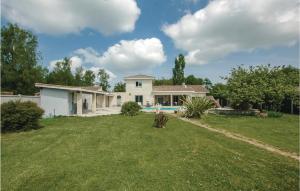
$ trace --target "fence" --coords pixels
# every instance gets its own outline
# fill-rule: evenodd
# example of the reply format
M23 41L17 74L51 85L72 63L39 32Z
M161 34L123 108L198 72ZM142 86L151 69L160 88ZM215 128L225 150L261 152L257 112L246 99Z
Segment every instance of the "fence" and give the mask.
M40 96L35 96L19 95L2 95L0 96L1 100L1 104L9 101L21 100L22 101L31 101L37 103L38 106L40 106Z

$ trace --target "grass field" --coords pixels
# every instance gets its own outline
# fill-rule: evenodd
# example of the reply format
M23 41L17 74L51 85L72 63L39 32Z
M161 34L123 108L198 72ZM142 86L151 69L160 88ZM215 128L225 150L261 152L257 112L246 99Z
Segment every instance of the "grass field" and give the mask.
M299 116L295 115L285 115L280 118L265 118L238 116L207 115L200 121L210 125L210 127L228 130L228 131L241 134L247 137L253 138L266 143L287 151L293 152L299 154Z
M141 190L273 190L298 190L299 170L298 163L294 160L276 155L239 141L233 140L177 119L171 118L165 129L157 129L152 127L153 119L153 114L142 114L134 117L127 117L118 115L88 118L59 118L42 120L43 128L35 131L7 134L2 134L2 190Z

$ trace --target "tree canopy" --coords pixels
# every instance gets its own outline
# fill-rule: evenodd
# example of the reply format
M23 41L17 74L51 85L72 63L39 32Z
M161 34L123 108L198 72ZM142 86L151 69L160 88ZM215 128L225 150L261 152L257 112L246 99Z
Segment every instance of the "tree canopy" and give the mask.
M122 82L119 82L115 84L114 88L114 92L125 92L126 90L126 84Z
M109 81L108 81L110 77L108 73L105 73L107 72L103 69L99 69L98 75L99 79L99 84L105 92L106 91L110 88L110 86Z
M232 106L238 108L243 109L247 109L251 104L255 107L260 107L264 106L268 109L275 110L279 110L282 102L286 96L291 97L289 98L293 99L297 96L297 89L299 81L299 69L294 68L290 66L286 68L285 66L280 66L272 67L269 65L263 65L254 67L252 65L248 68L239 67L232 69L230 76L226 78L227 82L228 92L228 97L231 102Z
M172 78L174 86L175 85L181 85L184 81L185 80L184 77L185 60L184 56L182 54L178 54L180 55L175 59L175 67L173 69L173 78Z
M44 77L47 71L40 65L38 63L40 60L40 54L37 49L38 45L38 40L36 36L31 32L27 30L21 29L18 25L14 24L8 24L7 26L3 26L1 30L1 85L2 91L12 91L17 94L34 94L37 90L35 87L35 82L44 82Z

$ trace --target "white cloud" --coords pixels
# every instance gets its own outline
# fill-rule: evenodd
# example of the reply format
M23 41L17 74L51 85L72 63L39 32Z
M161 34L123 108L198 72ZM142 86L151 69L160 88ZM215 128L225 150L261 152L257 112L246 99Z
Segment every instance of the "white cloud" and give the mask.
M110 47L102 54L99 53L92 48L80 49L73 52L76 56L81 58L84 63L88 63L92 64L96 67L103 67L113 71L125 73L140 71L144 71L153 68L162 64L166 59L166 57L163 50L163 46L160 40L156 38L147 38L149 39L127 40L122 40L118 43Z
M79 0L2 0L2 9L4 17L11 22L20 24L21 26L33 29L38 32L50 34L56 34L77 33L86 28L90 28L107 35L112 33L129 32L133 31L137 20L140 14L140 11L135 0L91 0L87 1Z
M187 52L186 63L193 64L204 64L210 61L219 59L231 53L242 51L251 51L258 48L270 48L276 46L289 46L295 44L298 38L299 14L298 16L299 2L296 0L286 0L288 1L276 0L216 0L211 2L204 8L199 10L193 14L186 14L176 23L162 26L162 30L174 41L176 47Z
M149 39L122 40L118 43L110 47L102 54L98 52L92 48L83 48L75 50L71 55L72 71L75 71L75 68L81 66L86 70L92 70L96 75L99 69L101 68L105 69L110 76L111 81L115 80L119 76L123 76L128 74L132 74L148 72L150 68L151 69L162 64L166 59L161 41L156 38L147 38ZM50 70L54 68L56 62L62 60L54 60L49 63Z

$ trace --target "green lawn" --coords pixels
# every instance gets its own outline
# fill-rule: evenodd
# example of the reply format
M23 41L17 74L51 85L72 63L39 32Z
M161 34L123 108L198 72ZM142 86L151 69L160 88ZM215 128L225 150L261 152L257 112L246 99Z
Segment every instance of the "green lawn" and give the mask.
M211 114L206 116L201 120L202 122L210 125L210 127L228 130L232 132L241 134L248 137L256 139L274 146L287 151L294 152L299 154L299 116L295 115L285 115L280 118L265 118L238 116L231 116L213 115Z
M223 136L174 118L170 119L165 129L152 128L154 114L142 114L134 117L126 117L121 115L87 118L64 118L46 119L42 121L44 128L34 131L2 135L2 190L112 190L240 190L298 190L299 170L298 163L294 160L270 153L247 144Z

